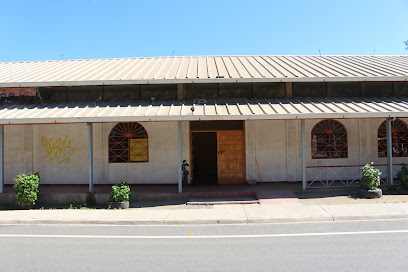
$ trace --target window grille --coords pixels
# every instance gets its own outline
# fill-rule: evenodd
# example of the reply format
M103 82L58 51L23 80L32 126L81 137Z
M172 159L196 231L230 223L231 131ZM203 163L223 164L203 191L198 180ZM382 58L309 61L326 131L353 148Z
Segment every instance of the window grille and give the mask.
M323 120L316 124L313 128L311 134L312 159L329 158L348 158L347 132L344 126L339 122L335 120Z
M144 127L140 124L136 122L122 122L124 123L119 123L113 127L109 135L109 162L113 163L146 162L148 161L148 135Z
M408 127L406 123L398 119L391 122L392 144L392 157L408 157ZM387 145L386 124L386 120L378 127L378 157L387 157Z

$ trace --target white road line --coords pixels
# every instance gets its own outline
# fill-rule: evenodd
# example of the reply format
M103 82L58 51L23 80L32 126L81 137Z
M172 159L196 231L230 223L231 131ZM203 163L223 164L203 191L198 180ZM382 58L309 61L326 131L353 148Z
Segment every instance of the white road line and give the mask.
M365 231L357 232L337 232L315 233L299 233L277 234L246 235L204 235L196 236L192 235L178 236L121 236L99 235L46 235L4 234L0 234L0 238L75 238L98 239L204 239L235 238L263 238L286 237L318 236L350 235L373 234L387 234L408 233L408 230L390 230L386 231Z

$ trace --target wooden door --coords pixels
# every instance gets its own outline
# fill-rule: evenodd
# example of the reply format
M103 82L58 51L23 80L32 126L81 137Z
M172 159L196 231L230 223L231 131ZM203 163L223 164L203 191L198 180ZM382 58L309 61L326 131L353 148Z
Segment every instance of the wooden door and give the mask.
M245 173L245 146L244 131L242 130L237 131L233 130L229 131L217 131L217 155L218 177L218 184L241 184L246 182Z

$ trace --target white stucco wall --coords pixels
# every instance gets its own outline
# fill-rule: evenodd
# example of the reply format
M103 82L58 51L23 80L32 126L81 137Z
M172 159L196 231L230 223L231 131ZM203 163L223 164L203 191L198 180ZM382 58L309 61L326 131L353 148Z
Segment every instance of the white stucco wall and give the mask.
M88 130L85 124L56 124L54 125L25 125L5 126L5 184L11 184L14 177L19 173L23 172L40 171L42 184L88 184ZM94 142L94 184L112 184L125 180L130 183L139 184L176 184L178 176L178 127L177 122L142 122L149 135L149 162L139 163L108 163L108 136L115 123L93 124ZM301 120L260 120L245 122L246 140L246 166L247 180L253 180L265 182L288 181L300 181L302 177L301 158ZM379 126L385 119L338 119L346 127L348 134L348 158L340 159L311 159L311 130L315 124L322 120L306 120L306 166L361 165L371 161L377 164L386 164L386 158L378 158L377 151L377 130ZM190 162L189 122L183 120L181 124L182 132L182 159ZM393 164L408 162L408 158L393 158ZM408 119L401 119L408 123Z
M177 122L143 122L142 124L148 133L149 149L149 162L129 163L108 163L108 156L102 156L106 160L101 164L108 165L109 179L110 183L117 183L123 180L133 184L168 184L177 183L178 155L178 129ZM108 146L108 138L107 136L101 140L102 145L101 148L104 146ZM114 124L102 124L110 131Z
M178 180L178 122L141 122L148 134L149 148L149 162L129 163L108 163L108 135L115 124L99 124L101 132L100 134L100 143L99 150L101 151L99 167L101 178L94 183L117 183L124 180L132 184L177 184ZM190 161L189 142L189 122L181 122L182 150L182 160Z
M246 147L247 179L265 182L286 181L301 181L302 177L301 144L301 120L259 120L259 121L246 121ZM311 154L311 130L317 123L323 119L317 120L305 120L306 140L306 166L328 166L361 165L371 162L378 165L386 164L386 158L378 158L378 148L377 131L379 126L386 119L338 119L347 128L348 138L348 158L322 159L312 159ZM393 164L399 164L403 162L408 162L408 158L393 158ZM342 175L341 168L334 168L331 176ZM352 171L359 173L359 167L355 167ZM401 120L408 122L407 118ZM383 172L387 170L382 169Z
M256 136L255 145L256 150L255 153L256 161L258 162L259 170L258 177L262 179L262 181L282 181L287 179L287 168L286 164L287 156L287 140L286 121L276 120L278 121L255 121L255 132Z
M84 184L88 182L88 128L83 124L57 124L55 125L37 125L33 126L33 167L35 171L40 171L41 179L41 183L46 184Z
M300 121L295 120L291 121L283 120L261 120L257 121L246 121L246 152L247 174L247 179L259 182L298 181L301 177L301 172L298 171L301 167L300 127Z
M14 177L21 172L33 172L40 171L42 184L88 184L89 163L88 154L88 127L84 124L57 124L53 125L35 125L5 126L5 184L11 184ZM145 122L141 123L149 134L149 162L131 163L108 163L108 136L112 127L117 123L103 123L93 124L94 157L94 184L112 184L125 180L132 184L176 184L178 180L178 122ZM189 161L189 122L182 122L182 159Z
M24 126L4 126L4 167L5 175L4 173L5 184L13 184L12 180L16 177L16 175L26 170L24 168ZM28 172L32 169L27 169Z
M314 126L323 119L318 120L308 120L305 122L306 140L306 166L321 166L344 165L351 164L356 165L360 164L360 158L359 123L359 119L352 119L336 120L341 122L345 127L347 131L348 153L348 158L317 159L312 159L311 152L311 132Z

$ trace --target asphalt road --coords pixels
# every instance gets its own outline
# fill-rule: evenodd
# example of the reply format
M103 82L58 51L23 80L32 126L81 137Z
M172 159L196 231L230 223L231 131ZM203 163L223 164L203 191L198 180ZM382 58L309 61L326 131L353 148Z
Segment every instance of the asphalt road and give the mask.
M26 225L0 225L0 271L334 271L408 271L408 220L384 220L379 221L328 222L320 223L237 225L180 226L92 226L72 225L68 226Z

